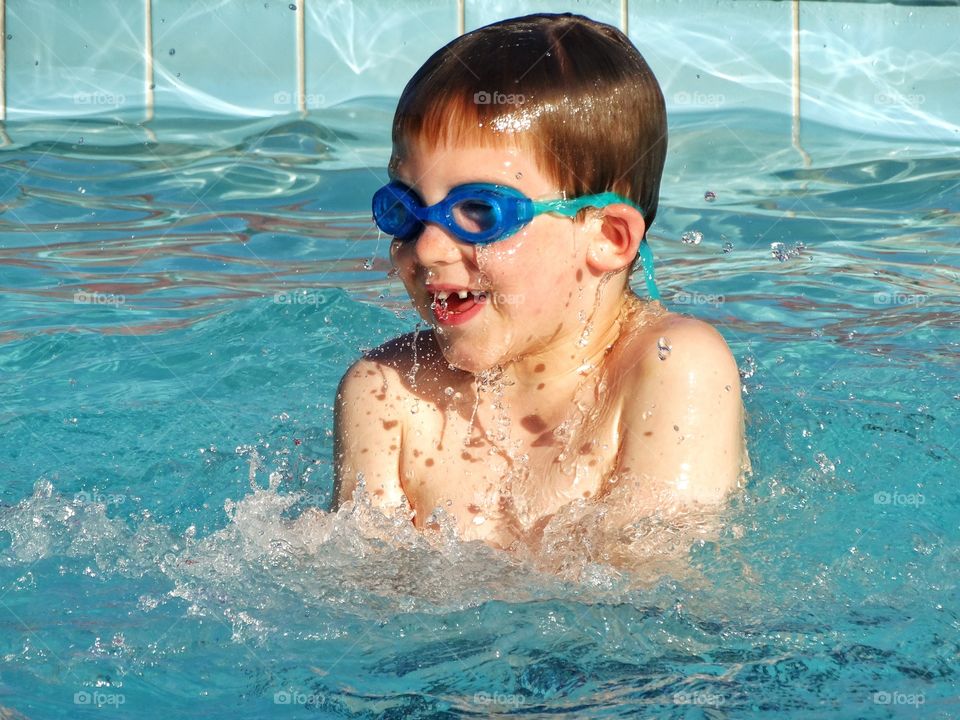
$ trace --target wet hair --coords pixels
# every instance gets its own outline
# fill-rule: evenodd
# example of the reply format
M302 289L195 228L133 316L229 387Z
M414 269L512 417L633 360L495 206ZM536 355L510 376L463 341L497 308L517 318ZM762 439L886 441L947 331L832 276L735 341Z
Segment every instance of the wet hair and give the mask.
M444 146L472 144L489 147L513 142L532 152L538 166L569 197L612 191L632 200L642 208L647 229L657 214L660 181L666 155L667 137L665 102L656 78L638 50L619 29L578 15L568 14L534 14L494 23L460 36L433 54L409 81L400 98L393 125L393 164L404 155L410 142Z

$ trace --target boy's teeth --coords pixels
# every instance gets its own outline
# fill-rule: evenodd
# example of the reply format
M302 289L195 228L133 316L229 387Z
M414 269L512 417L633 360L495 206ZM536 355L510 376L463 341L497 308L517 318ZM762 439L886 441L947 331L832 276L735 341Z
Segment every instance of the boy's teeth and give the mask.
M445 301L449 297L454 294L456 294L460 300L465 300L471 295L471 291L467 290L461 290L456 292L442 291L436 293L436 299L441 302Z

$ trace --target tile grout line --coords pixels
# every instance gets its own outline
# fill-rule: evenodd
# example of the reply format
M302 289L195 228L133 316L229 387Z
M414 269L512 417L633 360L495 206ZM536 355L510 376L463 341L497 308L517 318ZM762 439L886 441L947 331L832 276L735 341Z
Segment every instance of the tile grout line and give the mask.
M620 28L624 35L629 36L629 25L628 21L629 15L629 0L621 0L620 5Z
M6 47L5 16L5 0L0 0L0 121L6 121L6 55L5 51Z
M149 122L154 119L155 98L154 94L155 88L153 58L154 60L153 45L152 16L152 0L145 0L144 47L145 74L144 78L145 86L144 109L145 113L144 122Z
M800 0L792 0L791 7L791 103L792 129L792 144L802 157L805 167L811 167L811 159L809 155L802 147L800 141L801 117L801 87L800 32Z
M461 36L465 34L465 0L457 0L457 37Z
M306 0L302 0L297 3L295 16L297 79L297 107L301 114L306 114L306 87L305 12Z

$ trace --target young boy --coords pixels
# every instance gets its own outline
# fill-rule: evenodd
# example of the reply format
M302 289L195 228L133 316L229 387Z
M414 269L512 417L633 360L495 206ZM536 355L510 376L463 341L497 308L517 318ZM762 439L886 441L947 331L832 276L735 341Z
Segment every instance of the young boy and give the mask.
M388 511L406 503L417 528L433 526L438 508L454 519L462 537L505 548L535 537L559 510L573 502L610 504L603 517L622 526L663 509L719 504L747 470L738 367L721 335L701 321L667 312L656 299L646 233L655 216L667 141L664 99L655 78L638 51L618 29L578 16L540 14L499 22L457 38L429 58L404 89L395 115L389 183L374 196L374 217L382 231L393 236L391 259L417 311L433 329L402 336L367 354L347 371L337 393L334 508L352 499L361 482L371 503ZM628 287L629 274L640 255L652 300L642 301Z

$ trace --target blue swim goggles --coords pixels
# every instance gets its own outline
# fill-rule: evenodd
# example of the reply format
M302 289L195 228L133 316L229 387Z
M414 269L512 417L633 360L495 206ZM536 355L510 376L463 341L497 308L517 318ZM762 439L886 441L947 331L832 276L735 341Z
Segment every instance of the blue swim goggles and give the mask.
M410 188L394 180L374 193L372 205L374 220L381 231L402 241L411 240L420 234L425 223L430 222L446 228L459 240L476 245L484 245L509 237L540 214L553 213L572 218L585 207L601 208L614 203L625 203L637 208L633 202L613 192L582 196L577 198L540 201L530 199L514 188L487 183L470 183L454 187L443 200L427 208ZM649 296L654 300L660 299L654 280L652 253L644 237L639 249Z

